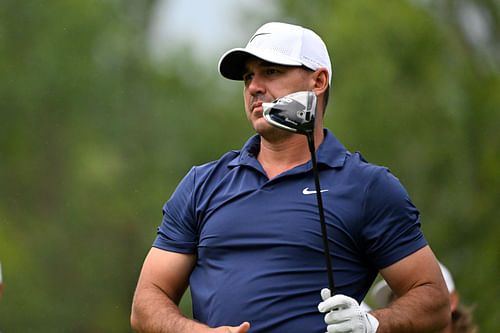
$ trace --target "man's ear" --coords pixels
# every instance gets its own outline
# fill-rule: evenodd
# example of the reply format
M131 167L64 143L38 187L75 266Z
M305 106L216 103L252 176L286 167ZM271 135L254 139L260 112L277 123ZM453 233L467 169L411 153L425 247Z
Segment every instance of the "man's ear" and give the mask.
M314 88L311 90L317 94L318 95L325 94L323 93L327 90L329 83L329 81L328 72L326 68L322 67L314 71L313 76L314 84Z
M457 292L456 291L452 291L450 294L450 306L451 312L453 312L457 309L459 302L459 296Z

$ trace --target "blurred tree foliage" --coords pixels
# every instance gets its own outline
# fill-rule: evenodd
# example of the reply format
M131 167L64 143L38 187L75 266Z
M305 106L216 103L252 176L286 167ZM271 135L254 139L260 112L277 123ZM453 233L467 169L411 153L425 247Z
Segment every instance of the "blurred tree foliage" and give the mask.
M191 165L216 158L226 150L239 148L248 134L241 133L245 123L240 113L234 112L235 103L227 111L219 89L214 86L215 75L204 74L188 56L176 57L176 61L152 67L145 48L146 32L152 1L25 1L5 0L0 5L0 111L0 260L3 266L4 296L0 303L0 329L9 332L21 331L68 332L124 332L129 330L129 314L132 295L143 259L155 236L156 227L161 221L161 207ZM233 129L231 123L242 125Z
M242 110L241 85L221 79L213 68L203 67L192 58L188 46L159 64L149 61L145 39L153 1L34 1L3 0L0 5L0 255L3 268L4 296L0 301L0 329L6 332L32 331L63 332L130 332L128 320L132 296L143 259L155 236L156 227L161 223L161 206L190 167L217 158L228 150L240 148L251 132ZM500 197L500 121L499 7L494 1L476 1L489 15L493 51L484 52L469 42L460 27L454 1L438 1L439 7L426 2L389 0L382 2L348 1L280 1L284 13L275 19L312 27L327 41L333 61L333 95L325 122L350 150L362 152L369 161L388 166L399 177L422 212L424 232L438 256L453 272L464 303L476 305L476 318L484 332L498 331L498 290L500 229L497 208ZM263 22L247 22L249 35Z

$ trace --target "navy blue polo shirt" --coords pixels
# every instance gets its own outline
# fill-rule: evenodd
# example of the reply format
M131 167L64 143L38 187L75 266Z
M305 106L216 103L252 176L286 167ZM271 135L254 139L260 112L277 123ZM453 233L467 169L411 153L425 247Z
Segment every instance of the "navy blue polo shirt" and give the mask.
M197 254L197 261L190 278L194 318L213 327L224 325L238 325L245 320L251 322L251 332L325 332L324 316L317 311L321 289L328 285L311 160L269 180L256 157L259 151L260 137L255 134L245 145L242 150L229 152L218 160L192 168L179 185L164 207L164 218L153 246L165 250L183 253ZM365 297L379 269L387 267L423 247L427 244L420 229L419 213L399 181L386 168L367 163L359 153L350 154L329 130L325 130L325 139L317 150L317 160L334 276L338 293L348 295L360 301Z

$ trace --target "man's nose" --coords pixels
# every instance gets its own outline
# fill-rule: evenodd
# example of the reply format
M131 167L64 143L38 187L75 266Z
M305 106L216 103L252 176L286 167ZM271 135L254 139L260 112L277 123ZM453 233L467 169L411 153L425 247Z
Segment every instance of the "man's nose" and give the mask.
M248 91L249 89L250 94L254 96L260 94L264 94L266 89L265 87L265 83L261 76L257 75L254 75L248 86Z

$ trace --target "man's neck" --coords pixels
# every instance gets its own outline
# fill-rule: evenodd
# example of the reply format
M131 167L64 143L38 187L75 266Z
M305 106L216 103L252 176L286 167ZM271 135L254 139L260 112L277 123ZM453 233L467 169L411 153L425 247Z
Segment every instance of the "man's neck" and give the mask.
M307 138L305 135L296 134L290 136L285 139L271 142L261 136L261 140L260 151L257 158L265 171L269 179L271 179L280 174L297 166L305 163L311 159ZM323 130L314 132L315 142L315 149L317 149L324 139Z

